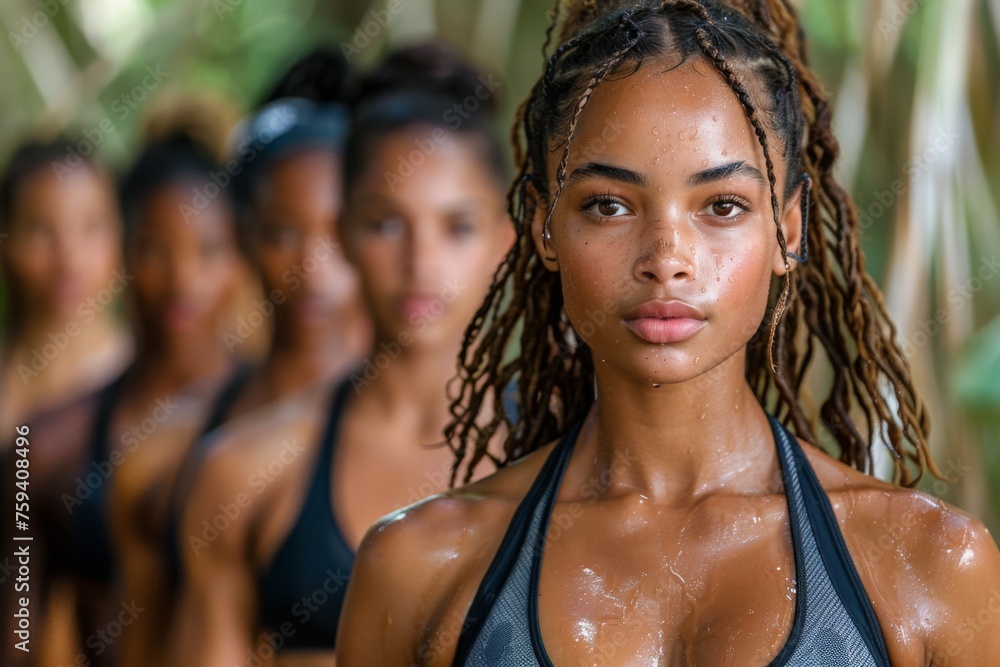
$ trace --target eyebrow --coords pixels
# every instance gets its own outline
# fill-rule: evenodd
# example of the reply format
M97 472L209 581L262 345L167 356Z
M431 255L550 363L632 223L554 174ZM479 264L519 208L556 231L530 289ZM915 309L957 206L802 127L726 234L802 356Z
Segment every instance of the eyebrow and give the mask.
M688 179L688 183L693 186L699 186L715 182L733 176L741 175L746 176L758 181L762 184L768 184L761 171L743 161L739 161L704 170L691 175Z
M574 170L568 178L567 183L577 182L595 178L603 178L618 181L630 185L645 187L647 183L647 179L643 174L621 167L601 163L589 162Z

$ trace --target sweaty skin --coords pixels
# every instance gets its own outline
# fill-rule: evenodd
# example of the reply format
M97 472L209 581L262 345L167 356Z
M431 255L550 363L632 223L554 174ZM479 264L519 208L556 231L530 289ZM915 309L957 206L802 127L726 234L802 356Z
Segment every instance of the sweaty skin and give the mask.
M6 222L8 237L0 239L0 259L8 292L21 306L17 313L7 312L7 317L18 317L17 323L6 321L8 331L0 360L0 442L9 442L15 426L22 423L30 414L79 397L120 373L133 350L128 332L116 319L112 299L121 294L129 279L120 271L120 225L112 185L105 174L87 163L57 172L53 164L42 164L21 180L14 199L11 219Z
M548 269L560 272L568 314L579 332L589 313L605 310L607 323L583 329L596 363L597 400L578 438L555 504L540 576L539 609L543 643L554 665L765 665L789 639L796 596L788 514L774 444L766 417L744 377L745 346L763 319L771 276L784 274L766 182L746 168L724 178L694 178L705 170L739 162L766 174L763 153L734 94L710 65L697 59L675 69L657 58L625 78L611 77L599 86L580 123L570 156L567 183L552 220L548 250L541 249L543 211L533 220L532 235ZM827 494L884 633L893 665L988 665L1000 652L1000 614L993 613L1000 595L1000 553L985 527L977 520L925 494L889 485L842 465L812 445L802 444ZM339 630L340 665L451 665L466 612L517 507L552 448L551 444L478 483L434 497L378 522L364 539ZM679 300L698 310L705 324L679 342L651 344L626 324L626 314L652 299ZM799 249L801 230L799 192L784 202L784 163L772 149L782 210L780 218L790 252ZM597 141L608 122L621 129L615 142ZM599 164L635 172L625 180Z
M394 170L425 132L418 129L383 136L349 196L341 231L347 255L357 269L373 325L369 357L349 379L353 386L338 430L330 502L347 542L356 549L369 525L385 514L447 488L453 459L448 449L424 447L439 442L449 413L444 384L453 373L463 330L485 295L494 271L514 238L504 211L502 190L465 138L451 136L405 181L390 188L383 174ZM258 578L272 560L302 510L329 410L330 383L325 381L259 412L239 418L219 435L193 491L181 530L187 587L178 617L181 627L175 664L199 667L245 663L274 653L259 622ZM279 651L274 663L282 667L318 667L333 664L334 653L326 651ZM251 500L214 540L204 532L224 504L245 493Z

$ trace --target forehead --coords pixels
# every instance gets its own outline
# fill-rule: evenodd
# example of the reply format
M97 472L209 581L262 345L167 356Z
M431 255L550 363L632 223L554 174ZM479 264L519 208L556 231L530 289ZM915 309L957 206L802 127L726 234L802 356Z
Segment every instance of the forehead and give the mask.
M643 171L669 172L676 169L691 172L722 163L742 160L763 170L763 153L750 122L736 95L722 75L705 59L691 58L679 66L664 59L648 59L638 70L628 74L609 77L598 86L581 115L569 154L568 172L587 162L609 162ZM555 160L559 159L561 151L556 151Z
M354 189L358 193L375 194L400 206L428 210L447 208L460 202L491 200L502 197L502 192L485 163L478 137L455 134L440 128L416 128L390 134L380 139L363 175L357 182Z
M186 180L163 186L152 191L143 200L140 211L140 220L135 235L171 233L187 237L212 235L228 231L231 222L230 211L226 200L218 196L213 198L206 196L206 184L197 180Z
M48 190L55 190L58 194L70 198L80 197L92 194L111 195L110 183L105 175L95 166L86 162L70 168L58 160L38 165L26 174L19 189L18 195L30 194L50 199L52 195Z
M332 151L315 148L295 151L277 158L267 169L263 178L258 179L257 196L263 198L284 195L291 201L299 202L301 197L305 195L333 200L339 197L340 162Z

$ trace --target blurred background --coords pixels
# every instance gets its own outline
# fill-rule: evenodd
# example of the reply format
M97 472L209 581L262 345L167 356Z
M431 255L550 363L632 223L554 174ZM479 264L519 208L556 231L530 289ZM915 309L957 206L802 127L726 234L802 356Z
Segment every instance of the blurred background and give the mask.
M926 478L920 487L983 518L996 534L1000 526L1000 171L1000 0L797 0L810 42L812 62L836 102L835 130L842 146L841 175L857 201L869 270L883 290L920 390L931 409L933 449L947 481ZM435 34L455 43L503 83L500 89L508 118L539 73L549 0L24 0L2 0L0 18L4 43L0 50L0 161L27 132L70 130L81 142L66 151L95 152L105 164L122 167L138 140L143 121L162 101L193 94L231 106L233 122L265 94L278 72L317 43L337 46L357 65L372 63L391 47Z

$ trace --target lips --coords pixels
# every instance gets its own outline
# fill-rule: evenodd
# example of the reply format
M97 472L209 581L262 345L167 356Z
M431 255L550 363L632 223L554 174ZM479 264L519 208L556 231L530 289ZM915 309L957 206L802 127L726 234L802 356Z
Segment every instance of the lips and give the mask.
M305 295L294 303L295 312L300 321L304 323L324 323L328 322L331 315L332 308L328 299L319 296L309 295Z
M705 326L706 320L703 314L697 309L681 301L667 301L653 300L645 303L632 310L624 316L624 324L638 336L649 343L656 344L678 343L688 339Z
M196 327L201 317L201 310L195 303L190 300L184 299L174 299L167 303L164 309L163 314L164 321L167 327L175 331L187 331Z
M427 320L431 320L439 316L443 310L444 303L440 298L427 295L410 295L403 298L399 303L399 312L406 319L410 321L420 318Z

